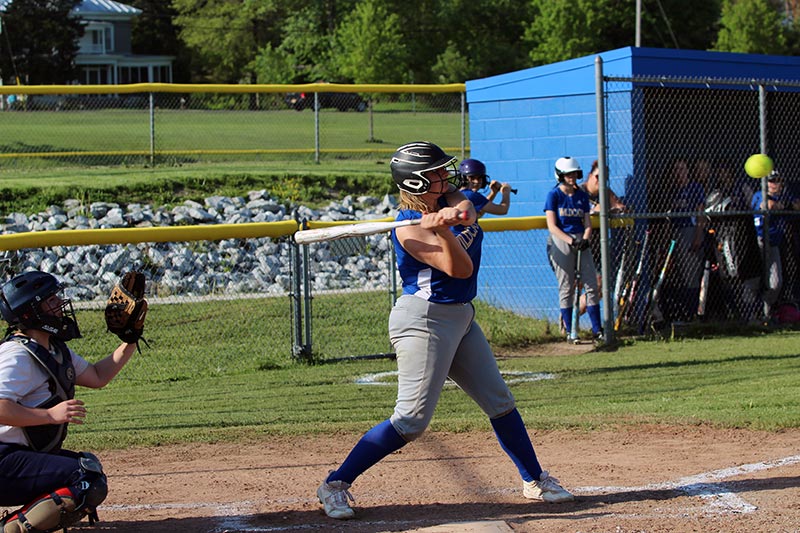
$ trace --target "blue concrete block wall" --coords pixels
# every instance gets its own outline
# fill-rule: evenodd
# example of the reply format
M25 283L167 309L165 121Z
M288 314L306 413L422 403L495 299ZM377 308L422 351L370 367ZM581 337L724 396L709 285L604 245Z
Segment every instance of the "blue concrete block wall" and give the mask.
M593 160L597 158L597 126L595 84L595 55L467 82L467 101L469 108L471 156L484 162L492 179L511 182L520 192L513 198L509 216L541 216L546 192L554 186L553 165L560 156L569 155L576 158L587 173ZM710 78L775 79L800 79L800 58L698 51L638 48L627 48L600 53L606 77L658 76ZM557 291L554 274L550 270L545 250L546 231L525 232L542 235L514 236L514 246L524 253L525 267L512 260L503 233L488 234L481 275L492 290L481 290L479 298L528 315L557 320ZM619 195L636 192L639 197L646 184L636 169L642 166L644 151L633 137L634 121L642 119L640 96L625 83L615 82L616 95L606 100L609 185ZM521 279L512 283L507 279L512 275Z

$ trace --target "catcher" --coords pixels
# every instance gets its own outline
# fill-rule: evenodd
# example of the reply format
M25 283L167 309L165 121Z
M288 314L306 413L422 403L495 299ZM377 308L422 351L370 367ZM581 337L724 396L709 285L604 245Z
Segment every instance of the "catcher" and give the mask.
M108 327L124 341L111 354L93 365L67 347L66 341L81 337L71 301L64 298L62 285L50 274L33 270L17 276L0 286L0 313L9 326L0 346L0 507L22 507L0 516L2 533L45 532L65 529L88 516L90 524L97 520L96 508L107 495L107 480L99 460L92 453L64 450L62 446L69 424L83 424L87 409L82 400L75 398L75 385L100 389L114 378L133 355L142 332L148 303L144 299L145 277L140 273L128 273L114 289L107 305L106 316Z

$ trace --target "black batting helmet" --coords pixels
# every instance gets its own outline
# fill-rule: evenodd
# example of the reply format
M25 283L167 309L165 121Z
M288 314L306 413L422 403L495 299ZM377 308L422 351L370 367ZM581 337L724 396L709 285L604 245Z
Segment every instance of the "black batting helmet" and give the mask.
M46 312L41 309L41 304L50 297L61 292L64 288L53 275L39 271L32 271L18 275L0 287L0 313L11 329L40 329L65 341L81 337L72 305L71 300L62 298L60 316Z
M423 173L452 165L451 176L458 177L455 167L456 158L446 154L438 145L425 141L417 141L400 146L392 156L390 165L392 176L399 189L414 195L420 195L426 193L430 188L431 182Z

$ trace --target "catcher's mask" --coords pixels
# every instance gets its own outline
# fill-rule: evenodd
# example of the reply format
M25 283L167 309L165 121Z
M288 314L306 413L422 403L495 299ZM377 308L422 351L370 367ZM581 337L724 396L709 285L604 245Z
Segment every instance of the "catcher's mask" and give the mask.
M81 337L71 300L63 297L63 285L50 274L39 271L32 271L18 275L0 287L0 313L9 326L9 330L39 329L66 341ZM59 297L59 305L44 310L43 305L53 294Z
M438 145L425 141L417 141L399 147L392 157L390 165L393 179L399 189L413 195L421 195L429 191L432 183L430 179L424 175L429 171L433 171L443 168L448 168L449 180L457 189L460 185L460 176L455 167L456 158L446 154Z
M469 178L474 177L479 178L481 182L480 189L484 189L488 184L489 177L486 173L486 167L482 162L476 159L469 158L464 160L463 160L459 166L459 172L462 177L462 187L469 186Z

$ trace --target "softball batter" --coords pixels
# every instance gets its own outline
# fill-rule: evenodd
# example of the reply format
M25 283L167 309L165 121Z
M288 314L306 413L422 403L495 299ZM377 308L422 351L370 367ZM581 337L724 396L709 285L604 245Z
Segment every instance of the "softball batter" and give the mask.
M547 248L548 256L557 278L559 289L559 299L561 316L568 338L572 327L572 312L574 297L575 273L577 250L589 250L592 230L590 219L590 205L589 196L576 185L582 177L582 170L577 161L570 157L562 157L555 162L555 177L558 183L547 194L544 208L549 233ZM581 253L581 276L584 281L586 297L586 311L589 316L595 341L603 342L596 271L591 253Z
M523 479L523 495L528 498L556 502L570 501L574 497L540 466L514 399L499 371L493 354L481 329L474 320L475 312L471 301L476 296L483 235L473 205L449 180L459 176L454 167L455 159L430 142L414 142L398 148L391 160L392 177L400 190L399 220L421 218L421 225L397 228L392 233L403 290L390 315L389 324L390 338L397 355L398 375L398 395L393 415L364 434L338 469L331 472L318 488L317 495L328 517L345 520L355 516L349 502L354 500L348 489L357 477L386 456L419 437L428 426L446 379L451 378L474 400L489 417L500 444L516 465Z

